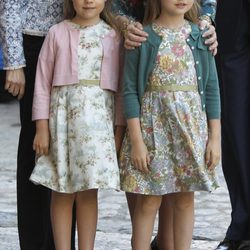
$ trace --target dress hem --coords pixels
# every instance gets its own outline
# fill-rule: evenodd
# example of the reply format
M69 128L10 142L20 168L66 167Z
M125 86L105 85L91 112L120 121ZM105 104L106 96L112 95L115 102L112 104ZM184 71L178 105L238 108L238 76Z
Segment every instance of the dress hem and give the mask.
M111 186L104 187L92 186L87 188L76 190L69 190L71 191L63 190L59 190L55 187L50 185L46 185L45 183L40 182L40 180L32 178L33 179L29 179L32 183L36 185L40 185L50 189L53 191L61 193L73 194L74 193L85 191L93 189L104 190L110 189L114 190L118 192L123 191L120 188Z

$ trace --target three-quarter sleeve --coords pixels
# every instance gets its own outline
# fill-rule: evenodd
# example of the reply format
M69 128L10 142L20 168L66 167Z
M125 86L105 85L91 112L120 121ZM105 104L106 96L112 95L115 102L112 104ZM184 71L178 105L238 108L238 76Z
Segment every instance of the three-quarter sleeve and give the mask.
M33 103L32 112L32 120L49 119L50 95L52 84L54 71L55 59L55 35L51 29L46 37L40 52L37 65L35 84Z
M25 4L26 0L21 0L23 1L17 0L0 0L0 29L1 45L3 52L3 59L4 69L15 69L20 68L25 66L25 61L23 48L23 44L22 29L23 29L22 24L21 5Z

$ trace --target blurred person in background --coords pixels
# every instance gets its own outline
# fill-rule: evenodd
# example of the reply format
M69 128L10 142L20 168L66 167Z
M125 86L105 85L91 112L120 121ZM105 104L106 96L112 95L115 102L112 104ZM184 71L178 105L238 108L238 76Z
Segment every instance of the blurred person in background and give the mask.
M231 0L218 0L217 4L216 23L216 27L219 45L217 60L217 66L220 83L222 107L222 166L229 192L232 209L231 218L231 222L226 233L225 238L216 249L219 250L250 250L250 150L250 56L250 0L241 0L237 1Z

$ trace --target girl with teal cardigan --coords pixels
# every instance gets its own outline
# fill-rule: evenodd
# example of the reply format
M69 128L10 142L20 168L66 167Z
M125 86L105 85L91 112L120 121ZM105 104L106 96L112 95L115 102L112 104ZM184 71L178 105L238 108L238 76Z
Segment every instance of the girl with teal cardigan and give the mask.
M185 250L189 249L191 244L194 216L194 191L211 191L218 187L214 170L219 161L220 155L220 101L217 75L213 57L205 45L201 32L195 23L198 15L198 5L196 0L188 0L184 3L176 0L148 0L145 20L147 25L144 30L149 34L147 41L143 43L141 47L126 52L124 78L124 88L123 92L125 116L128 124L128 131L121 150L120 162L121 172L121 187L124 191L139 194L133 220L133 250L140 250L149 249L155 217L161 203L163 196L167 196L173 213L173 225L172 249ZM161 250L165 246L159 246Z

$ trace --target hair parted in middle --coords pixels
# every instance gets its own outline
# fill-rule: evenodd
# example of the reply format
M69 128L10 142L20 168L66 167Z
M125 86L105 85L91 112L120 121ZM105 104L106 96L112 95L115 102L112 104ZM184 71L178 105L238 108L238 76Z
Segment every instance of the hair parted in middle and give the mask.
M112 12L112 0L106 0L105 3L105 5L103 10L101 13L100 17L113 28L117 30L118 30L118 26L116 24L115 17ZM71 0L64 0L63 12L64 14L64 19L69 19L69 20L75 17L76 13L75 9L74 8L73 1Z
M144 18L144 24L147 25L151 23L160 16L161 12L161 0L147 0L147 1ZM191 9L184 15L185 19L194 23L197 23L200 12L200 7L199 0L194 0L194 3Z

